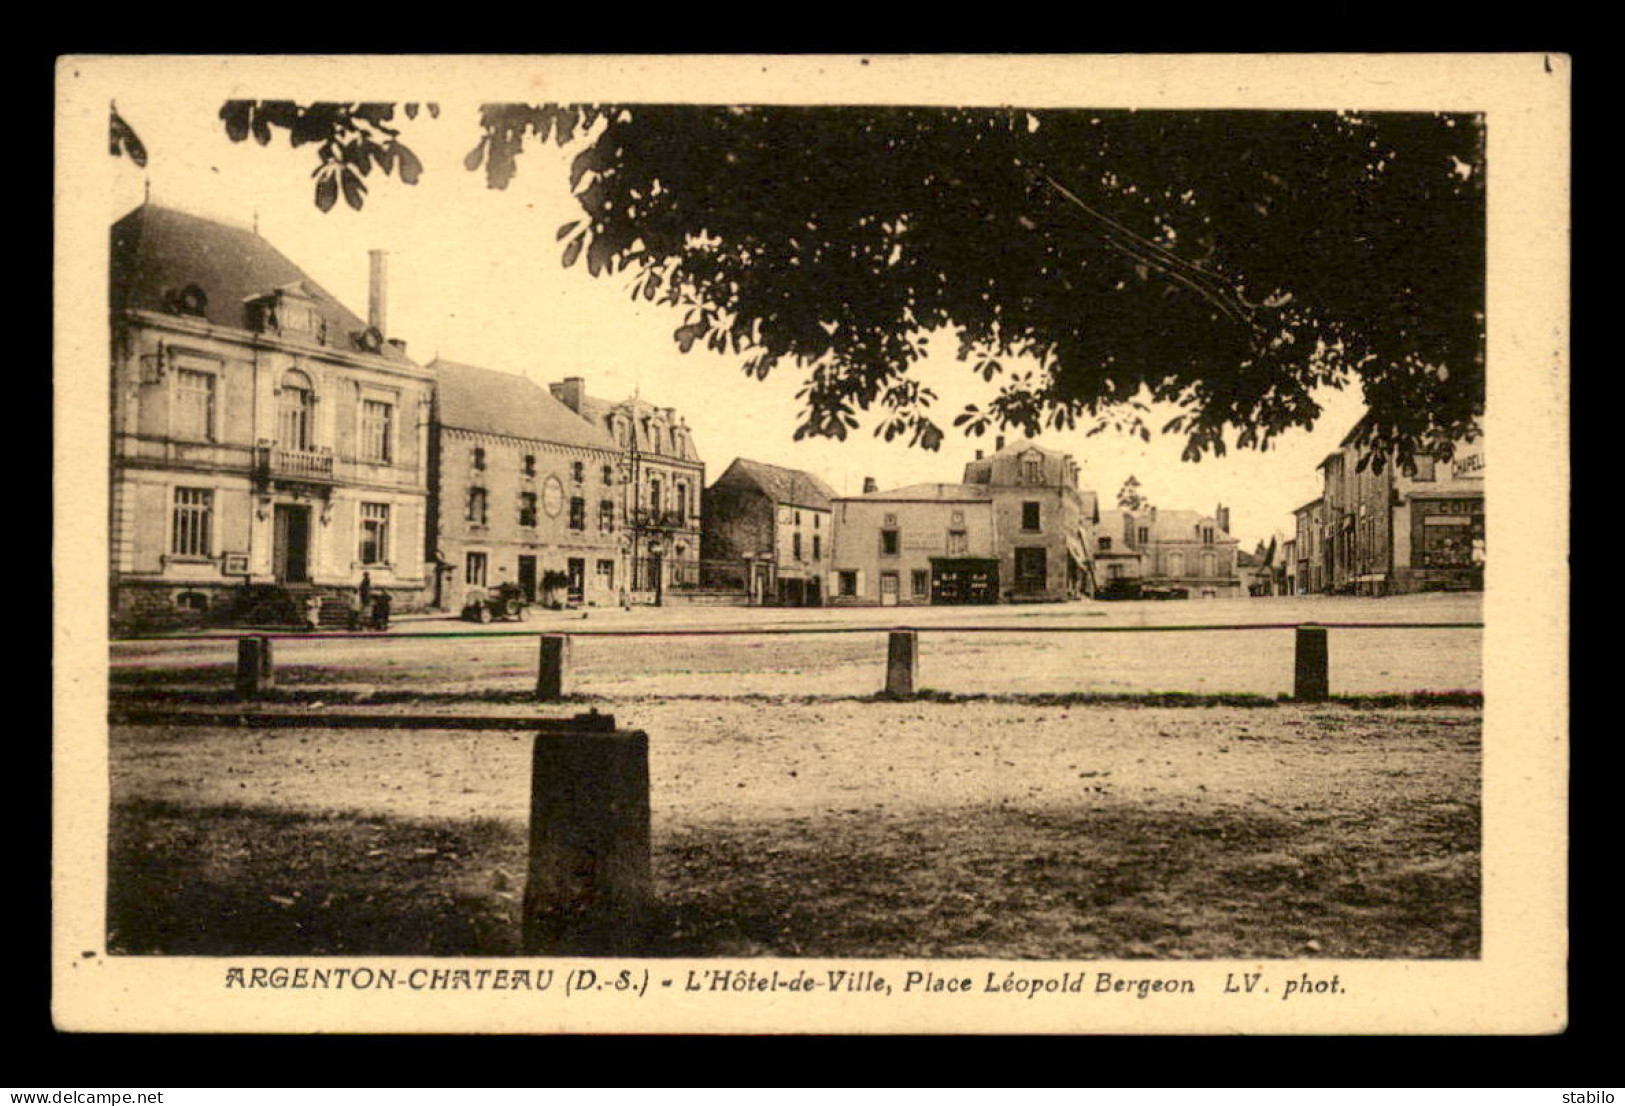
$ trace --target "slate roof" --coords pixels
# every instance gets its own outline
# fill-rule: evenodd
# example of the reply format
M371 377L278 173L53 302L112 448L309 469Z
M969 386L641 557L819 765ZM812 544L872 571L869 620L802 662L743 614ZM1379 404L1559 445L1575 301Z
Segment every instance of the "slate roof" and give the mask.
M213 325L243 330L247 327L245 302L291 284L302 283L326 322L329 347L353 353L359 350L350 337L366 329L368 323L347 308L271 244L252 231L146 202L114 223L111 232L111 305L114 311L134 309L171 313L171 295L194 283L204 291L207 303L203 317ZM410 364L403 353L386 343L376 356Z
M921 483L852 496L837 497L850 500L965 501L991 501L991 494L985 486L975 485L931 483Z
M644 418L659 415L664 419L664 409L639 397L630 397L618 403L583 394L578 417L608 432L609 417L617 412L630 420L637 442L637 448L644 453L696 462L700 461L691 433L683 436L675 453L670 439L660 443L653 442L652 434L644 428Z
M617 447L608 432L579 417L551 394L549 389L523 376L437 359L428 367L436 373L438 421L442 426L527 439L615 451Z
M823 510L828 510L836 494L824 481L810 473L738 457L718 480L718 484L725 483L746 482L758 487L772 502Z

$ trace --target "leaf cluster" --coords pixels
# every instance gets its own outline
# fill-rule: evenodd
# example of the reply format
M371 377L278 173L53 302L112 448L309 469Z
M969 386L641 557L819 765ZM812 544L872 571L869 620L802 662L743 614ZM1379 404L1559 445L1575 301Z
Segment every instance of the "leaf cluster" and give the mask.
M400 130L393 125L397 106L391 103L349 103L327 102L300 105L290 101L232 100L224 105L219 114L231 141L243 142L251 135L260 146L269 145L276 130L286 132L293 147L314 145L318 163L313 172L315 205L324 213L333 209L341 192L351 209L361 210L367 190L365 179L376 168L386 175L397 174L404 184L415 185L424 169L418 156L399 139ZM401 107L408 120L417 118L421 105L408 102ZM425 104L430 117L439 117L438 104Z
M491 105L483 113L491 149L510 150L520 125L546 111L599 127L574 159L570 183L585 217L561 229L566 265L584 256L593 275L633 269L632 295L682 308L676 343L736 355L754 378L789 360L804 374L802 434L845 438L862 410L881 410L877 434L935 448L943 438L929 411L932 395L908 376L936 339L957 342L957 356L1001 389L986 410L969 407L954 421L974 435L993 425L1022 429L1114 428L1150 438L1149 402L1173 404L1180 412L1159 429L1186 435L1186 458L1268 446L1282 431L1315 423L1314 390L1358 380L1371 413L1360 433L1403 461L1469 433L1483 409L1483 123L1475 117L1417 113L1137 112L667 106L619 110Z
M737 356L746 375L760 380L786 361L803 374L801 436L847 437L864 411L879 409L878 435L936 449L944 437L931 412L935 394L909 373L939 345L1000 389L986 407L966 407L953 421L965 430L1117 429L1149 439L1151 403L1178 409L1157 431L1185 435L1187 460L1269 445L1282 432L1315 424L1317 388L1358 383L1369 412L1357 431L1360 444L1407 465L1420 451L1448 456L1450 441L1473 434L1484 404L1484 130L1481 116L1440 113L1165 111L486 104L465 167L505 189L529 141L575 148L568 185L583 214L558 230L563 265L583 262L593 276L631 272L629 295L677 309L676 346ZM232 139L268 143L275 128L317 149L316 205L329 211L340 193L359 210L372 166L413 184L422 168L393 128L394 105L231 101L220 114Z

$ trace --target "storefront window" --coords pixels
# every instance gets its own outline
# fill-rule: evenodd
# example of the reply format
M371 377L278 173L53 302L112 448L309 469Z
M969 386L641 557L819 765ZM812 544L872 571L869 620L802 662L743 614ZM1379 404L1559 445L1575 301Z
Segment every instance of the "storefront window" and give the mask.
M1440 501L1421 505L1415 533L1416 566L1426 568L1464 568L1484 565L1485 522L1481 501L1462 500L1458 501Z

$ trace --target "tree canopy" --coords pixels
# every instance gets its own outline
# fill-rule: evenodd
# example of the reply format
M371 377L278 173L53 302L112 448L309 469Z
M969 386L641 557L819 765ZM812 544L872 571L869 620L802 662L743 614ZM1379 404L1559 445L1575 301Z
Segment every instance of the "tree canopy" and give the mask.
M478 143L464 162L496 189L508 186L526 143L554 141L575 149L569 183L583 215L558 230L562 264L584 263L593 275L630 272L632 294L681 311L675 342L739 356L746 372L761 379L786 362L804 375L802 434L844 438L866 409L882 414L877 433L936 449L942 439L928 383L912 370L937 342L999 388L987 408L968 407L953 420L968 431L1122 426L1149 438L1147 401L1174 404L1179 412L1159 429L1186 436L1186 458L1267 445L1284 430L1314 425L1316 388L1359 382L1369 413L1355 433L1373 457L1448 454L1450 441L1473 434L1484 405L1485 216L1482 117L1434 113L557 105L490 104L481 110ZM316 204L330 210L340 192L357 209L373 167L412 183L423 167L400 140L393 105L231 101L220 112L231 139L269 142L273 128L317 149Z
M1141 485L1135 476L1131 474L1126 480L1118 493L1117 504L1119 509L1134 512L1144 510L1148 505L1148 501L1141 490Z

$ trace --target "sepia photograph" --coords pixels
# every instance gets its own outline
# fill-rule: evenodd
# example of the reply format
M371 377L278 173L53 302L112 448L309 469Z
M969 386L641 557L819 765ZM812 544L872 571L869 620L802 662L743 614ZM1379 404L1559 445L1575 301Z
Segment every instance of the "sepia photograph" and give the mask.
M57 452L56 1017L65 1028L615 1031L1559 1032L1565 1021L1568 59L1536 55L1159 58L67 58L59 73L57 231Z

